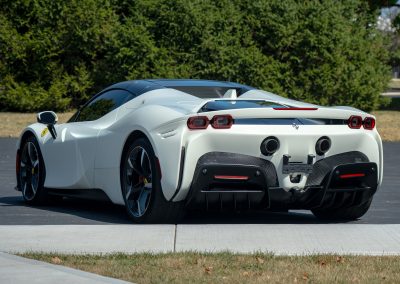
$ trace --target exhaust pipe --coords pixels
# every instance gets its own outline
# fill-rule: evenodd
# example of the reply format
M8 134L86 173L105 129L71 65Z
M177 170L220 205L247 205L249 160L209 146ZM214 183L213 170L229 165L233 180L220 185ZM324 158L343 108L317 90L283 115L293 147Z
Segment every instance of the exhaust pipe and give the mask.
M268 156L272 155L279 149L280 143L278 139L276 137L270 136L263 140L263 141L261 144L260 149L263 155Z
M325 154L330 149L331 145L331 141L328 137L324 136L324 137L319 138L316 144L315 149L317 154L321 156Z

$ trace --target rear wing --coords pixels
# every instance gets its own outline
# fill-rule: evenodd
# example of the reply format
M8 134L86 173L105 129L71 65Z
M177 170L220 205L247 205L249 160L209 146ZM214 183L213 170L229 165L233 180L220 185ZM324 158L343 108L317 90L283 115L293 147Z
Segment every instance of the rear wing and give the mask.
M259 100L211 100L207 102L197 111L198 115L203 115L210 118L216 115L231 115L234 119L239 118L298 118L321 119L341 119L346 120L353 116L361 116L363 120L366 117L374 117L365 112L354 109L342 109L326 107L319 107L315 106L309 107L293 107L280 103L271 101Z

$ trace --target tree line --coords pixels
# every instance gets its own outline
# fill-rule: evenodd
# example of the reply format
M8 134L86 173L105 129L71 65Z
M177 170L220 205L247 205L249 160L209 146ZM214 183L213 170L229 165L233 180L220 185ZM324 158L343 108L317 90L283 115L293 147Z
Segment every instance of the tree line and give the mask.
M390 68L388 64L388 42L384 35L375 28L376 10L372 10L362 0L326 0L322 1L270 0L177 0L173 1L163 0L74 0L64 1L42 0L0 0L0 111L35 111L43 109L64 110L77 107L105 86L124 80L151 78L198 78L233 81L246 84L292 98L324 105L349 105L368 111L375 109L382 103L379 95L385 88L390 78Z

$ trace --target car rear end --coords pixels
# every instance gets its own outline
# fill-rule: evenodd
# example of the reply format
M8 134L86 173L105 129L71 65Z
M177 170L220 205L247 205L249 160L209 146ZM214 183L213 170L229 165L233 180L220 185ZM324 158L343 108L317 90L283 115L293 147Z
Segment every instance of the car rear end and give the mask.
M375 127L375 117L360 111L310 107L295 107L259 100L213 100L204 105L197 114L188 117L181 136L180 167L177 189L172 199L176 201L185 200L188 207L217 208L280 208L289 209L342 208L356 206L364 203L372 198L382 180L382 146L380 137Z

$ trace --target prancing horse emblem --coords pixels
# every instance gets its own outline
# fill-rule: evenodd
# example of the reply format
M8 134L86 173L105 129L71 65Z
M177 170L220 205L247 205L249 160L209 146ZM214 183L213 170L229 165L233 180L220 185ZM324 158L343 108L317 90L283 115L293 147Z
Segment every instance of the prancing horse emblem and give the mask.
M297 125L294 121L292 125L297 131L299 129L299 125Z

